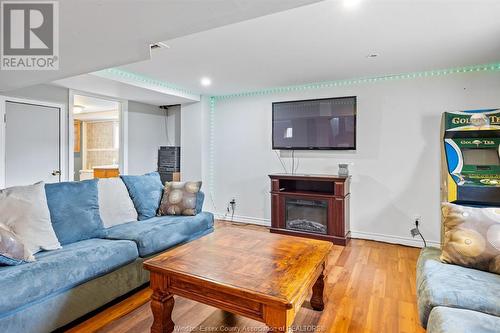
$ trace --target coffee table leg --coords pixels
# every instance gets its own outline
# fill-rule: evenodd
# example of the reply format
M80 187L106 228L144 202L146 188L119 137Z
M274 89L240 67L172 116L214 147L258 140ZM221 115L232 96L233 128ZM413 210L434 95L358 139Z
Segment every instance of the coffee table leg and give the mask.
M174 305L174 299L172 294L155 288L153 294L151 298L151 307L154 319L154 321L151 327L151 333L169 333L173 332L174 328L174 323L171 318L172 312Z
M324 272L325 266L323 263L323 270L317 280L313 286L312 290L313 292L310 302L311 306L314 310L321 311L324 309L324 302L323 298L324 286Z
M293 309L280 308L276 308L269 306L264 306L264 321L266 325L267 325L269 329L268 333L287 333L291 332L291 325L293 322L294 317L293 313Z

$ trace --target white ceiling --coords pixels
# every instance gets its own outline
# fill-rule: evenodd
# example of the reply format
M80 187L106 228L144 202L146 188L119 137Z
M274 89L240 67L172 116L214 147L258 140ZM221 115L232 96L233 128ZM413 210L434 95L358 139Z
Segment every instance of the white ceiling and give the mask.
M51 84L76 90L94 94L116 98L136 101L154 105L170 105L188 103L195 101L199 101L199 94L197 99L191 99L179 96L177 94L159 91L140 86L141 82L136 85L129 84L116 80L101 77L91 74L85 74L69 78L56 81Z
M152 0L144 1L132 0L59 0L60 34L60 69L56 71L0 71L0 92L39 83L43 83L133 62L149 59L149 44L182 36L276 12L315 2L320 0Z
M122 67L122 69L177 84L193 91L208 95L216 95L255 90L260 88L330 80L437 69L500 61L500 0L361 0L358 8L346 8L342 0L330 0L166 41L170 48L155 50L152 59ZM198 81L203 76L211 77L213 84L208 88L203 88ZM366 58L371 53L379 54L378 58Z
M83 112L87 113L88 112L99 112L104 111L119 110L119 103L115 101L106 99L93 97L89 96L79 95L74 95L74 100L73 105L80 106L84 107Z

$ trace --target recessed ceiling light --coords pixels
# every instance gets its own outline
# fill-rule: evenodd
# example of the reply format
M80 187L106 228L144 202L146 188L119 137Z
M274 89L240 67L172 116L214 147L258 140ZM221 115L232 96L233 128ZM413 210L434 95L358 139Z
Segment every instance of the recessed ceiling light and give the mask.
M80 113L84 111L85 107L81 105L74 105L73 108L73 112L76 113Z
M379 54L377 53L373 53L369 54L365 57L368 58L375 58L379 56Z
M343 6L348 9L353 9L359 7L359 6L362 1L363 0L343 0Z
M210 78L206 77L202 77L200 81L201 85L206 87L211 85L212 82Z

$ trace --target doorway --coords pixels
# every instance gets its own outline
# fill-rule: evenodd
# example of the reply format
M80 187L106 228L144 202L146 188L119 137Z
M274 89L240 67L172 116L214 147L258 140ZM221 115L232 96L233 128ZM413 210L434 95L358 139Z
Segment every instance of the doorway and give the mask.
M15 186L27 185L42 181L49 183L64 181L65 173L64 144L65 130L65 109L63 105L23 99L4 97L0 96L0 111L3 121L0 131L1 140L0 155L2 159L0 166L0 188Z
M102 178L117 177L124 172L122 121L122 103L116 100L76 93L71 95L72 109L73 131L73 176L74 180L83 180L97 178Z

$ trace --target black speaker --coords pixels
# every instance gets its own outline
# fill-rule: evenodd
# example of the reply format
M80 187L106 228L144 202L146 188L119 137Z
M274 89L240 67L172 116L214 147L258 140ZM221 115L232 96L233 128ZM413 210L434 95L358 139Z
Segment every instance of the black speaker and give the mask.
M161 146L158 151L158 171L160 175L162 183L164 183L167 181L172 181L173 173L176 172L180 172L180 146Z

